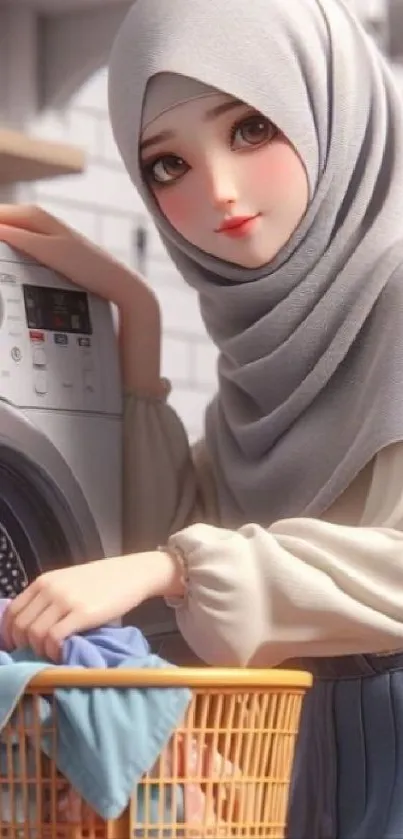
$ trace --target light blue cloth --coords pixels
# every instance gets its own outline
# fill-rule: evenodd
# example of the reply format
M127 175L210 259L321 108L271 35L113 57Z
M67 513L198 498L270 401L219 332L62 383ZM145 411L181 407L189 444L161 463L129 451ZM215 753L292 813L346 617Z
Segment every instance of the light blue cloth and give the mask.
M123 811L143 774L152 767L174 730L183 718L191 696L189 690L176 688L84 689L57 689L55 696L57 707L57 753L54 757L59 770L95 811L105 819L117 818ZM106 666L120 668L165 668L171 666L157 656L152 654L128 655L128 641L139 641L138 631L130 628L106 628L82 637L74 636L64 646L63 663L78 667ZM51 666L48 661L40 660L30 649L12 653L0 652L0 732L10 719L17 704L30 680L36 675ZM43 728L52 725L52 706L46 698L41 698L40 715ZM40 743L44 753L50 756L54 747L53 739L44 732ZM0 762L4 769L5 747L0 750ZM25 713L30 713L29 701L24 699ZM122 646L126 653L122 657Z

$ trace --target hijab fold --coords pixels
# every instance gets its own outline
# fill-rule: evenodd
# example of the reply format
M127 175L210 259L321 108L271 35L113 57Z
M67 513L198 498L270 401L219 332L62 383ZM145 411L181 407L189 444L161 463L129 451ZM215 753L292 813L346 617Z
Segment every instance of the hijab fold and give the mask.
M233 527L252 520L267 525L281 517L322 515L380 449L403 438L403 126L401 97L387 64L342 0L253 0L247 5L241 0L136 0L116 39L110 62L109 93L111 120L115 138L128 171L153 216L167 251L186 281L197 291L206 329L219 350L219 391L207 410L205 437L217 480L222 522ZM185 241L161 214L141 175L138 151L143 122L159 115L146 104L151 82L167 76L172 74L233 95L264 113L287 136L305 164L310 188L310 207L296 232L271 264L252 270L222 261Z

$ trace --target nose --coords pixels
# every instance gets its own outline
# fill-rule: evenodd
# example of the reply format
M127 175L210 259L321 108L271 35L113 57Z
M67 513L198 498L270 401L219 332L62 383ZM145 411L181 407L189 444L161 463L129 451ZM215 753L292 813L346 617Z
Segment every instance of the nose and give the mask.
M209 197L214 207L222 209L237 202L238 196L235 178L235 174L231 165L220 157L214 161L210 160L208 164L207 179Z

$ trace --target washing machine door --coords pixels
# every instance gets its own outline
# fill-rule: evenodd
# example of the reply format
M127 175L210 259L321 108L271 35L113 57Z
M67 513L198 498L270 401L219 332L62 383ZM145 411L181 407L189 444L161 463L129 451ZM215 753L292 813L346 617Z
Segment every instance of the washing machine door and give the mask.
M41 573L52 569L99 558L103 555L100 536L85 498L69 467L55 447L20 410L0 399L0 597L14 597Z

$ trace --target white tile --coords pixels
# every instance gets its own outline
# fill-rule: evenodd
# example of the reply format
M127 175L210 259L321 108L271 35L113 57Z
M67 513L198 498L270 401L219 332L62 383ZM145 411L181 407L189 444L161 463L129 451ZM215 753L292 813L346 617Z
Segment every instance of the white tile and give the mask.
M201 384L213 387L217 387L217 359L218 353L216 348L212 342L207 340L196 344L192 347L193 357L192 373L196 384Z
M155 286L155 291L160 302L162 313L164 329L180 332L184 334L199 335L205 335L205 330L200 315L197 298L195 293L184 289L183 291L177 290L173 291L167 286Z
M42 198L57 198L64 197L74 201L80 201L112 210L138 212L142 207L140 200L127 175L119 170L103 165L89 163L88 167L83 174L57 178L42 182L38 186L38 192Z
M176 411L184 424L189 434L195 439L203 435L205 410L210 399L211 395L205 392L201 393L194 390L174 387L171 394L169 401L172 406Z
M150 219L147 225L147 252L150 259L154 259L165 260L167 256L167 253L156 227L152 220Z
M68 113L52 111L49 110L44 112L31 122L30 127L32 134L41 138L56 142L65 142L68 129Z
M186 284L184 279L179 273L167 254L165 256L154 259L149 256L146 262L146 274L151 286L156 287L161 286L169 290L171 294L176 290L181 291L189 288Z
M128 252L132 250L133 246L133 232L136 221L136 215L128 214L127 218L119 215L114 215L111 211L100 215L100 227L102 244L107 250L112 249L122 249Z
M121 162L122 166L124 166L114 139L112 130L108 116L104 118L100 119L100 155L107 160L114 162Z
M104 67L96 73L76 92L71 101L71 107L85 107L98 110L106 114L108 110L107 97L107 68Z
M71 109L68 115L68 131L66 139L67 141L84 149L89 155L96 157L100 152L100 125L99 120L96 115L87 113L76 109Z
M191 349L189 346L189 342L180 338L175 338L165 334L162 347L162 369L163 375L169 378L172 383L179 382L189 383L191 375Z

